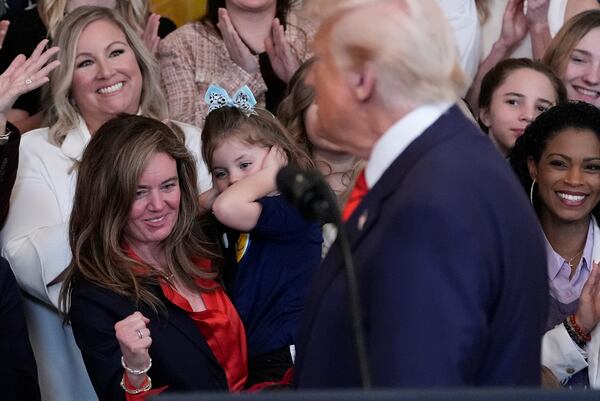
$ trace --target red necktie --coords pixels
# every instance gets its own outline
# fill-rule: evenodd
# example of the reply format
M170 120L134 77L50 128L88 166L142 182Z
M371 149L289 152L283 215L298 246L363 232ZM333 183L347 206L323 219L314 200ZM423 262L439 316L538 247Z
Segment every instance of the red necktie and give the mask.
M358 176L356 180L355 185L352 191L349 196L344 208L342 215L342 219L344 222L347 221L354 211L358 206L368 191L369 190L366 181L365 177L364 168Z

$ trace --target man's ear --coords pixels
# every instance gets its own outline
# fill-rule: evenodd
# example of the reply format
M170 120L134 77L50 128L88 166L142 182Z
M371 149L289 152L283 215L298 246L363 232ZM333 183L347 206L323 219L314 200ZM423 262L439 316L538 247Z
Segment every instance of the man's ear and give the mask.
M376 82L376 76L373 65L370 63L366 63L349 74L349 81L350 88L355 97L358 102L364 102L369 100L374 95Z
M529 157L527 161L528 168L530 176L532 179L533 180L537 180L538 175L538 171L537 166L535 162L532 157Z

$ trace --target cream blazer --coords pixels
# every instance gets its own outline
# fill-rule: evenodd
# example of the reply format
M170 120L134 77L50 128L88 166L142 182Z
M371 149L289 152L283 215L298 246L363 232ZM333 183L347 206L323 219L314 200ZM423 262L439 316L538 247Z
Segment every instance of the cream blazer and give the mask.
M70 130L59 148L50 142L48 128L37 129L23 136L20 148L20 158L16 181L12 193L8 217L0 236L2 254L9 262L21 287L25 293L25 312L32 345L36 359L43 401L66 401L97 400L69 326L64 326L57 310L60 285L46 286L64 270L70 261L71 255L67 237L69 217L71 212L77 173L73 169L74 161L80 161L84 149L90 139L90 134L81 116L77 128ZM196 158L199 175L198 179L201 190L205 190L211 187L210 176L201 157L200 131L191 125L178 123L186 135L186 146Z
M579 348L571 339L562 323L545 333L542 342L542 365L548 367L562 384L565 382L574 374L587 367L588 371L590 386L593 388L600 388L600 323L595 327L590 334L592 338L586 345L582 353ZM594 240L592 256L594 261L600 261L600 228L594 218L593 223L593 230Z

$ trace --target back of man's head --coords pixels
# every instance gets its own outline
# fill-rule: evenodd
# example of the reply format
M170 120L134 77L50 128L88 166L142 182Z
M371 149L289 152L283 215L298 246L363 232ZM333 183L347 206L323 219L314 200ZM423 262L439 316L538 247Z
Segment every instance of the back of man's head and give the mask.
M330 26L329 48L337 66L347 70L358 70L369 64L375 71L377 79L375 93L385 105L392 108L409 104L415 105L443 101L453 101L462 93L465 83L464 76L459 63L453 31L435 0L327 0L331 7L325 8L326 16L325 24Z

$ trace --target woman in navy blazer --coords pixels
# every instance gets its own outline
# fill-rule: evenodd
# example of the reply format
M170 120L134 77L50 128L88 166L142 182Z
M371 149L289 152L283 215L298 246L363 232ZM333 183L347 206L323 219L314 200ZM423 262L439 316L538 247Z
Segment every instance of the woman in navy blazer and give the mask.
M68 314L77 344L81 350L85 365L99 399L104 401L130 399L138 393L144 397L164 391L239 390L245 385L247 374L246 345L244 329L235 309L216 280L217 271L210 261L216 257L197 222L198 210L195 160L186 149L181 132L156 120L139 116L122 116L108 122L97 131L84 152L80 166L69 230L69 237L73 259L68 268L61 296L61 306Z

